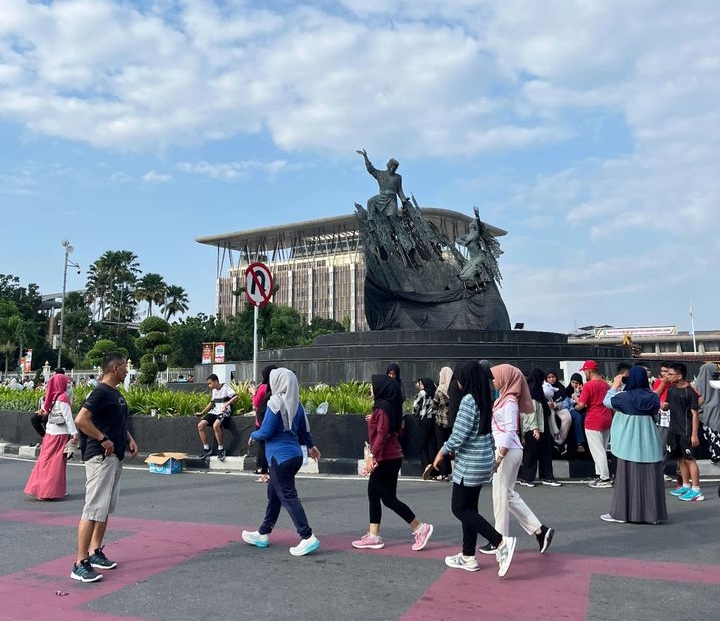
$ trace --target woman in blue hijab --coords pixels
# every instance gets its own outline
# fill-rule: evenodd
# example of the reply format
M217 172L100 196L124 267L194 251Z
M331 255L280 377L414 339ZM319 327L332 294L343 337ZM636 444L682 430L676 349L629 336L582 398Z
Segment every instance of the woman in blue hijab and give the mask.
M604 405L615 410L611 428L611 451L617 459L616 474L610 513L601 515L602 520L610 522L627 522L656 524L667 519L663 472L663 447L655 422L660 404L659 396L650 389L646 369L637 365L632 367L623 391L623 377L619 373L614 379L613 383L604 400Z

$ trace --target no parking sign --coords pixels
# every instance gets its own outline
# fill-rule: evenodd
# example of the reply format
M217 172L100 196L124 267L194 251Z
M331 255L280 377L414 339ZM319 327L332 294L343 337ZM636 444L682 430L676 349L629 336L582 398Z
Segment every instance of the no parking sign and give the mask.
M261 307L267 304L270 300L273 290L273 279L268 266L260 262L256 262L249 265L245 272L245 291L246 297L249 303L257 307Z

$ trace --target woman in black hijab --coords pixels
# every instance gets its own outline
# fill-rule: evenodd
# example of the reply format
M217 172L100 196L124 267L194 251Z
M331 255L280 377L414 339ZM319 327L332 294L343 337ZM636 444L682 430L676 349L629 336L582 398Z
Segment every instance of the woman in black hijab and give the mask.
M373 412L366 418L368 425L368 440L370 452L366 459L366 469L370 474L368 482L369 518L369 531L359 539L352 542L353 547L361 549L380 549L385 546L380 531L383 505L393 511L409 525L414 535L413 551L418 551L424 548L433 531L433 526L420 521L409 507L397 498L397 483L402 461L402 450L399 443L398 435L401 425L402 413L396 406L399 395L399 387L396 381L387 375L372 375Z
M551 411L543 389L545 374L543 370L536 368L530 372L527 379L531 397L536 405L536 429L527 431L523 430L523 440L524 448L523 461L520 472L521 476L518 480L518 484L533 487L539 463L540 478L543 485L557 487L561 485L554 477L552 462L553 439L550 430L550 424L549 419Z

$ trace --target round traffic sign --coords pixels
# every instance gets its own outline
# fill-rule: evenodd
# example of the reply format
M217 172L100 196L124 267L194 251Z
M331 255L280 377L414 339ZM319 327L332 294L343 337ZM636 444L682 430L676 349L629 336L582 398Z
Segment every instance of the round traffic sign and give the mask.
M253 305L261 307L267 304L272 296L273 288L273 281L271 273L267 265L259 262L256 262L249 265L245 272L245 292L248 302Z

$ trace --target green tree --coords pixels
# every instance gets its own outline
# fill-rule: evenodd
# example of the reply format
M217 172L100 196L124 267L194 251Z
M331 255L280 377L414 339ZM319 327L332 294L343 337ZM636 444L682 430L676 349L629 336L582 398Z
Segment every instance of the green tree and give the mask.
M169 321L174 315L186 313L189 309L189 299L183 287L175 285L171 285L167 287L163 307L165 319Z
M124 348L117 345L114 341L107 339L101 339L96 342L88 353L87 359L94 367L100 365L103 357L108 353L117 351L128 357L128 351Z
M4 354L6 369L17 369L19 357L23 355L26 349L38 347L43 343L47 334L47 321L41 311L42 298L39 294L37 285L31 283L27 287L21 286L19 278L11 275L0 274L0 341L0 351ZM33 366L38 363L34 361Z
M293 308L285 306L275 306L268 328L265 341L266 347L271 349L298 345L304 343L306 339L306 327L299 312Z
M135 341L137 347L141 354L139 372L137 378L138 384L151 385L155 383L158 371L164 371L167 367L167 356L170 351L167 346L171 343L169 336L170 326L166 321L158 317L147 317L140 325L141 337Z
M15 355L17 350L16 335L22 319L15 303L7 300L0 300L0 350L3 354L5 363L4 368L7 376L10 366L10 361L13 360L13 368L16 364L17 357Z
M308 333L309 341L320 335L327 334L337 333L346 331L343 324L331 319L325 319L318 317L314 317L311 322L308 328Z
M77 292L72 292L67 294L65 298L64 329L64 346L77 366L91 348L93 343L98 339L93 336L91 311L81 294Z
M202 342L224 341L224 324L217 321L214 316L208 316L202 313L192 317L188 317L172 324L169 333L172 350L169 360L171 366L184 367L190 367L200 363Z
M153 304L159 305L165 303L168 287L161 275L156 273L147 273L136 282L134 290L134 296L137 301L142 302L147 302L148 306L146 318L152 316L152 308Z
M136 301L134 297L134 289L137 278L141 272L136 256L132 251L122 250L120 251L107 251L89 267L86 288L87 301L96 309L97 319L119 322L128 322L133 320L135 315Z

